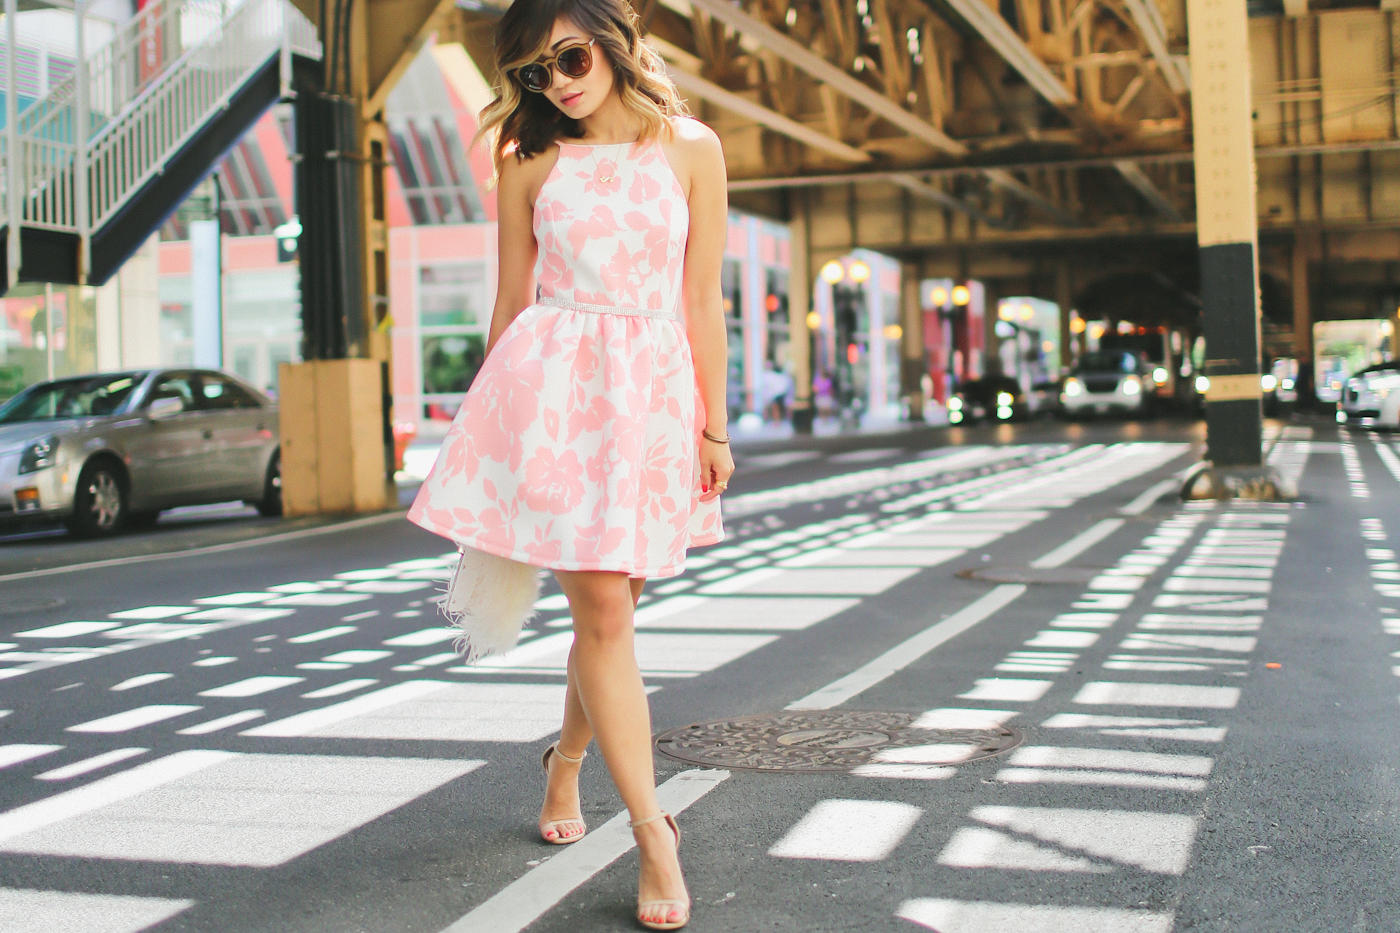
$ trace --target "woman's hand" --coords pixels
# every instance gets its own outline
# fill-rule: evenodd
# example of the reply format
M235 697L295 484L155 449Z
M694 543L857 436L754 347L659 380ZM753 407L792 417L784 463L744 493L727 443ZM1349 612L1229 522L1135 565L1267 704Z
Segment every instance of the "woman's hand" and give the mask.
M734 464L728 443L717 443L702 436L699 443L699 457L702 494L699 501L707 502L717 498L726 490L730 478L734 470Z

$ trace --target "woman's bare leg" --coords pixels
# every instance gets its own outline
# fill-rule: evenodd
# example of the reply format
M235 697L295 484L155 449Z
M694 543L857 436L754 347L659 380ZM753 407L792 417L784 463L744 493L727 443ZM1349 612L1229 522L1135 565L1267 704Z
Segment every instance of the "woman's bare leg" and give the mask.
M570 657L570 688L587 724L591 726L599 748L625 805L634 821L659 813L655 791L649 707L635 657L633 612L643 584L616 573L556 571L557 576L570 604L576 634ZM662 820L637 828L636 835L641 858L640 900L685 898L685 890L671 830ZM573 705L566 698L566 727L578 724L569 722ZM679 919L678 915L650 920Z
M591 743L594 733L579 697L573 648L571 648L567 664L567 682L563 723L558 746L560 751L571 758L579 758ZM558 766L550 772L540 818L541 823L569 818L581 812L578 784L578 766L560 759L556 762ZM646 582L644 578L630 578L629 582L634 610L639 600ZM567 825L562 828L567 836L582 831L582 826Z
M567 663L567 683L563 724L560 735L559 748L566 755L576 758L584 751L593 739L593 729L588 720L578 694L577 678L575 672L574 652L572 645ZM639 602L646 580L642 578L630 578L629 582L634 610ZM569 805L571 801L563 800L564 805ZM576 793L572 804L577 804ZM575 809L561 812L579 812Z

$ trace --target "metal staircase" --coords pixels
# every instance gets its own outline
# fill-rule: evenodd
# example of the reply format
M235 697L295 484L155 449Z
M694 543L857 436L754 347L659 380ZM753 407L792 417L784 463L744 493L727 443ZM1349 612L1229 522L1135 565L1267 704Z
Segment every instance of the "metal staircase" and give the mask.
M19 113L10 93L5 130L0 136L0 227L6 242L0 261L0 292L21 279L74 284L99 283L111 275L270 104L289 93L294 67L310 67L322 55L314 26L286 0L170 0L151 4L117 30L111 41L91 53L83 48L82 4L76 14L77 65L71 76ZM16 47L11 26L7 45Z

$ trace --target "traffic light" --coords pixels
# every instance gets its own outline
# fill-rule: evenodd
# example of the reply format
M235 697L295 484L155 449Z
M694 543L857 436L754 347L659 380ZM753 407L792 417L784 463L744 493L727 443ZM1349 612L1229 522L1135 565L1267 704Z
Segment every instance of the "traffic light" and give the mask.
M293 217L288 222L278 226L274 230L277 246L277 261L282 262L291 262L297 259L298 240L303 228L298 217Z

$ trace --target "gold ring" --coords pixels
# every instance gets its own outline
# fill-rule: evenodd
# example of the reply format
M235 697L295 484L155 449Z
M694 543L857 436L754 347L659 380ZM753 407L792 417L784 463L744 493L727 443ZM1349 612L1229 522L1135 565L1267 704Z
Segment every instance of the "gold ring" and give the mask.
M715 484L714 488L719 490L723 490L727 489L727 482L720 482Z

